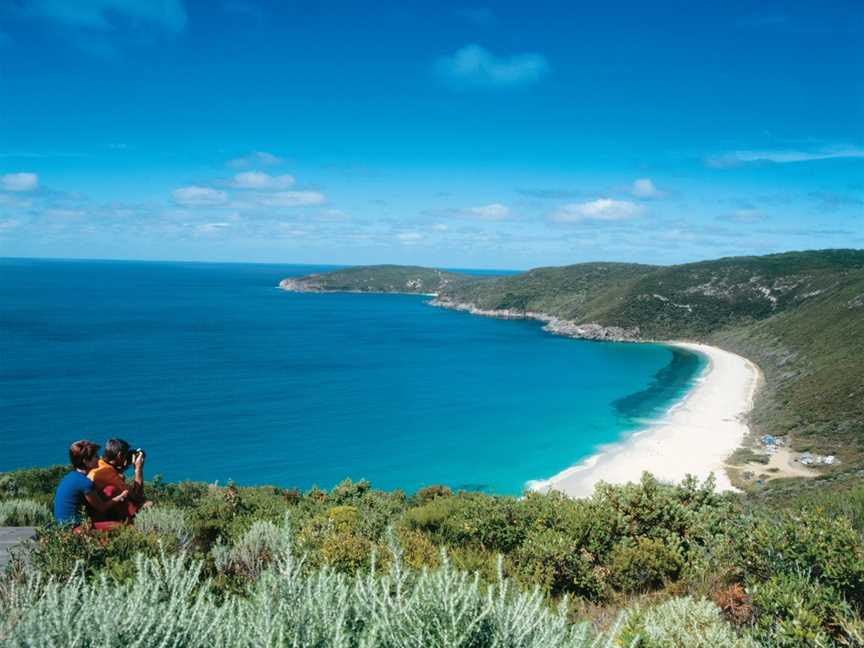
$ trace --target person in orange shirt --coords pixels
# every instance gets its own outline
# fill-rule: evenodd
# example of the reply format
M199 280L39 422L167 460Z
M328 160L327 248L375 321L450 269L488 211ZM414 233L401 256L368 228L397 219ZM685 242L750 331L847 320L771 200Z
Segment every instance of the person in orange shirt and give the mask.
M128 490L129 494L127 500L112 507L103 515L103 519L122 521L134 517L138 510L152 506L152 502L146 499L143 488L143 468L145 457L143 451L131 451L129 444L123 439L109 439L105 445L102 458L99 459L97 467L90 471L87 476L95 485L98 491L105 497L110 499L121 492ZM132 484L127 484L122 473L131 466L134 466L134 477Z

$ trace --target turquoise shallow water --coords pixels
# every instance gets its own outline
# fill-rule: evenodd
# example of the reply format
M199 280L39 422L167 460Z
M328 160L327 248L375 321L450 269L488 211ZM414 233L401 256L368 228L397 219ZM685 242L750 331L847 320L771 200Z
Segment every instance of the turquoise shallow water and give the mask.
M0 261L0 470L65 462L67 444L79 438L121 437L148 450L147 474L161 473L164 478L328 488L346 477L370 479L376 488L412 490L433 483L500 493L518 494L528 480L548 478L665 411L687 391L705 364L700 356L654 344L592 343L548 335L537 322L488 319L426 306L423 296L289 293L274 288L281 278L325 269L306 266L8 260Z

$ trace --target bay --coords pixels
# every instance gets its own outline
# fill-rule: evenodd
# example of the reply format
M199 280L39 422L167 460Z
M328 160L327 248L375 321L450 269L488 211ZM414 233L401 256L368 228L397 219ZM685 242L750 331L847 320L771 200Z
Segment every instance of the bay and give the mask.
M405 295L295 294L276 289L279 279L333 268L289 265L0 259L0 470L67 462L68 443L84 437L100 443L115 436L147 449L147 477L160 473L164 478L330 488L344 478L369 479L375 488L413 490L431 484L517 495L529 480L548 478L662 414L687 392L705 364L700 356L656 344L598 343L547 335L537 322L496 320L430 307L425 297Z

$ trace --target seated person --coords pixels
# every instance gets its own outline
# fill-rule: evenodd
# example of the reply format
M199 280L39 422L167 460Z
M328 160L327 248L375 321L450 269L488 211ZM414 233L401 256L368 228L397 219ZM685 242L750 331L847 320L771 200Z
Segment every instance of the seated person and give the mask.
M60 524L71 524L78 528L82 522L80 512L85 502L92 510L105 513L114 506L122 504L129 494L125 489L117 493L110 500L104 500L99 494L93 482L86 476L88 472L97 466L99 446L86 440L80 440L70 445L69 454L73 470L62 479L56 491L54 502L54 517ZM97 528L110 528L104 523L93 525Z
M87 474L103 497L112 498L124 490L129 492L128 498L120 504L112 506L107 512L103 513L102 518L107 520L122 521L132 518L140 508L147 508L153 504L144 497L143 485L144 452L132 452L128 443L121 439L109 439L106 443L102 458L98 460L98 465ZM134 466L134 475L133 482L127 485L122 473L130 466Z

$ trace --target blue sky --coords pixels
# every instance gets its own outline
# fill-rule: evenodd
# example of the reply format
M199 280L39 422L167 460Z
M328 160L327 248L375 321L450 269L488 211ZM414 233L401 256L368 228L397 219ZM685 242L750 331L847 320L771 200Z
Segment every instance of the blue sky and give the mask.
M0 0L0 256L266 261L293 263L413 263L454 267L522 268L599 260L665 263L794 249L864 246L864 7L858 2L693 2L374 3L237 0Z

